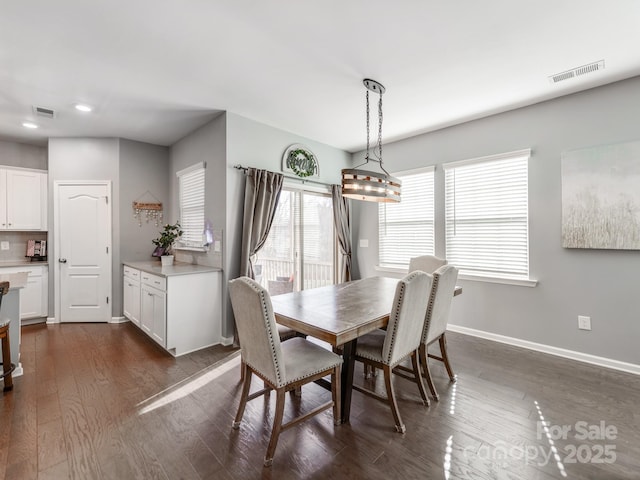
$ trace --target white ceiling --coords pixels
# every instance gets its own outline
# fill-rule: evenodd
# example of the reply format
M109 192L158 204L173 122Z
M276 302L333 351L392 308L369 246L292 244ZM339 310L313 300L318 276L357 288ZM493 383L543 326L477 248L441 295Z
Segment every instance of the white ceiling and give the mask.
M229 111L351 152L362 148L365 141L363 78L369 77L384 83L384 138L386 142L583 90L640 74L640 2L636 0L484 0L396 0L330 0L316 1L284 0L109 0L26 0L2 2L0 9L0 137L11 140L44 144L47 137L72 136L122 137L168 146L221 111ZM547 76L604 59L605 70L551 85ZM33 104L57 111L55 119L36 118L32 111ZM80 114L72 108L76 101L96 106L94 114ZM36 120L41 128L32 132L21 126L24 120Z

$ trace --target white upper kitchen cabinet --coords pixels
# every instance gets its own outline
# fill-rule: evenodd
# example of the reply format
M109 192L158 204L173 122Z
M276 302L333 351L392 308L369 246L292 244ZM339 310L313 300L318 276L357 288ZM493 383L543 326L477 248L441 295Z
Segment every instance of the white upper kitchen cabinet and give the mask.
M7 230L26 231L30 230L47 231L47 173L42 171L13 168L0 168L0 207L0 230Z

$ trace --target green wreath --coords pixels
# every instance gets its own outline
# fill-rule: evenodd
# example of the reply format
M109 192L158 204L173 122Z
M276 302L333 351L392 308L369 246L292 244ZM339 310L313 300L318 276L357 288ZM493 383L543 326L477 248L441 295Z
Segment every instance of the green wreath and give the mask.
M287 167L291 169L298 177L308 177L316 173L317 165L317 161L312 153L304 149L296 149L289 152L287 160Z

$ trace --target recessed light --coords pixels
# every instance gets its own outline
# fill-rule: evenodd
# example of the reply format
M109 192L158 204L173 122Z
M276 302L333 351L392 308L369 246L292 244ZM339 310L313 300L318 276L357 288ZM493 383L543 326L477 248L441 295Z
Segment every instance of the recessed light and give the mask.
M31 129L37 129L38 127L38 125L34 123L30 122L23 122L22 125L23 127Z
M79 111L87 113L88 112L90 112L94 109L90 106L85 104L75 104L75 108Z

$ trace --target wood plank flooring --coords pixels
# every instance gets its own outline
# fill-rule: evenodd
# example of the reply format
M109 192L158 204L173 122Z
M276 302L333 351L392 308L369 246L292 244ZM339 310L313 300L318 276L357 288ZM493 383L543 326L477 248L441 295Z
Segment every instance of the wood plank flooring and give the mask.
M407 434L396 434L389 406L354 391L350 425L333 426L330 411L282 433L272 468L262 468L276 396L249 402L240 430L230 428L240 393L238 352L229 347L215 347L174 359L130 324L66 324L53 326L35 325L23 328L22 349L23 376L15 378L13 391L0 397L0 478L12 479L308 479L559 479L640 479L640 377L588 365L454 333L448 333L449 352L459 381L450 385L442 364L432 362L432 372L441 400L422 407L415 383L395 377L400 411L407 426ZM301 399L288 395L285 419L330 399L330 393L315 385L304 386ZM356 372L357 381L384 392L383 376L364 381L361 365ZM581 439L582 426L591 427L591 438ZM549 436L545 433L541 418L548 423ZM599 430L603 421L608 438ZM563 425L567 433L559 436Z

